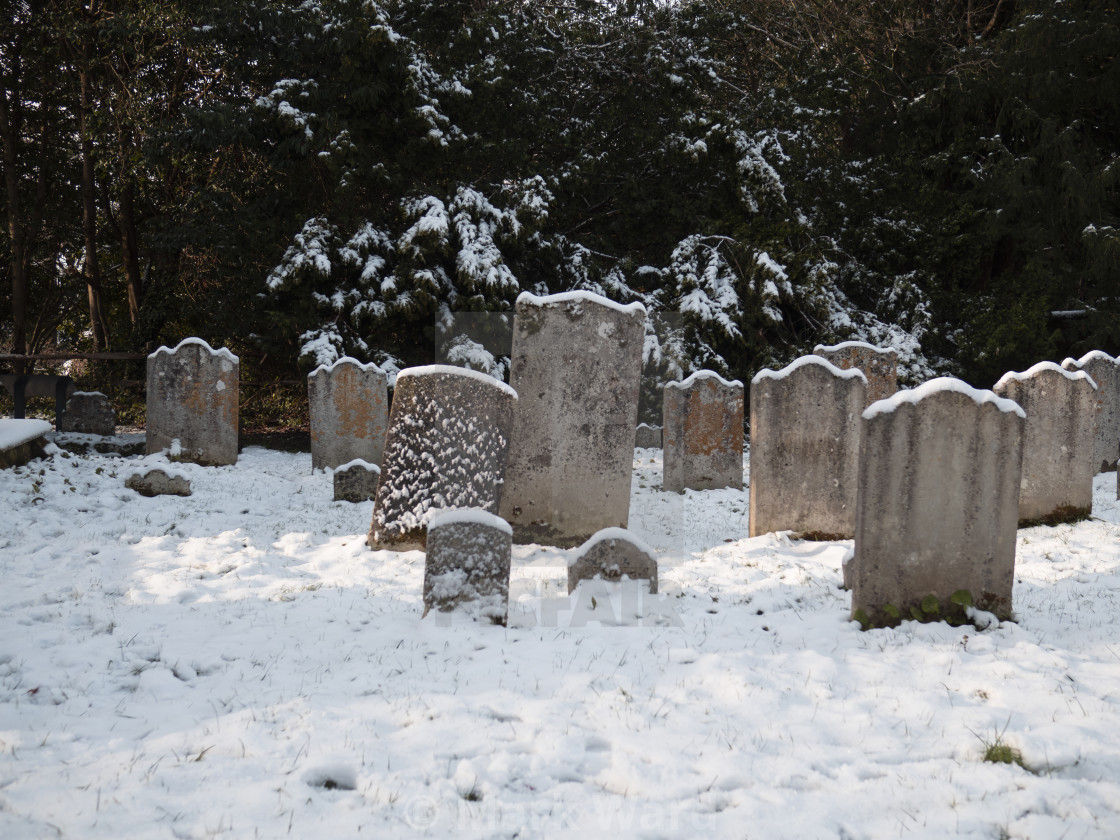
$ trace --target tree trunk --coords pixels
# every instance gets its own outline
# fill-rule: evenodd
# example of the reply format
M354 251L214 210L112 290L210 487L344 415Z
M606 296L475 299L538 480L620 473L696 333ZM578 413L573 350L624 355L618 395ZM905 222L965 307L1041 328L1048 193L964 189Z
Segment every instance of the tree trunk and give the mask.
M11 78L0 92L0 131L3 135L2 139L4 170L4 183L11 256L9 268L12 286L12 312L13 322L12 353L25 354L27 350L26 338L29 279L26 268L24 231L21 221L21 207L18 172L18 138L20 134L18 92L16 82L19 72L19 56L12 57ZM15 362L15 373L20 374L26 372L24 362ZM12 91L13 101L9 104L8 91Z
M94 164L92 142L87 124L91 106L89 70L91 63L91 49L88 41L83 45L82 52L85 65L79 73L81 90L79 111L81 139L82 171L83 226L85 251L83 271L87 285L89 309L95 351L108 350L108 329L102 303L101 282L97 249L97 224Z
M134 209L134 201L135 189L129 172L122 172L121 176L124 182L121 187L119 211L122 257L127 283L130 319L134 328L138 325L140 308L143 297L143 280L140 267Z

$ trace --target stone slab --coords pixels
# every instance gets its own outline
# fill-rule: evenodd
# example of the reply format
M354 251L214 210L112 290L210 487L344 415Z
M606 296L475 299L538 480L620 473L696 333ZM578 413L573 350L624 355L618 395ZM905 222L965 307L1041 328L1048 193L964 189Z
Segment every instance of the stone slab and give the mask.
M181 475L171 473L159 468L154 468L141 473L134 473L125 479L125 486L148 498L163 495L189 496L192 494L190 481Z
M658 590L658 569L655 553L630 531L620 528L606 528L596 533L579 547L568 567L568 593L572 593L581 580L599 579L610 582L619 582L625 577L631 580L649 580L649 593L656 594Z
M375 500L380 477L380 468L375 464L371 464L358 458L335 468L332 478L333 488L333 500L358 503Z
M741 381L728 381L711 371L699 371L681 382L671 382L665 385L663 396L663 490L673 492L728 488L741 489L743 485L743 445L744 389Z
M637 426L635 434L635 448L662 448L663 435L662 434L662 427L642 423Z
M512 542L512 530L506 522L493 514L479 509L449 510L433 518L428 525L423 588L424 616L433 608L441 612L468 611L478 618L505 625L507 621Z
M379 465L383 457L388 421L388 379L386 373L375 364L363 364L352 358L343 358L330 365L320 366L308 375L308 387L312 465L313 470L337 467L356 459Z
M74 392L67 401L60 424L62 432L111 436L115 434L115 413L107 396L100 392Z
M1100 407L1093 459L1095 472L1104 472L1116 469L1118 448L1120 444L1120 360L1100 351L1093 351L1076 360L1067 357L1062 363L1062 368L1071 371L1083 371L1091 377L1098 388L1097 397Z
M865 342L855 341L848 341L833 345L817 345L812 353L826 359L842 370L857 369L864 373L867 380L865 399L866 405L891 396L898 390L897 379L898 352L893 349L878 347Z

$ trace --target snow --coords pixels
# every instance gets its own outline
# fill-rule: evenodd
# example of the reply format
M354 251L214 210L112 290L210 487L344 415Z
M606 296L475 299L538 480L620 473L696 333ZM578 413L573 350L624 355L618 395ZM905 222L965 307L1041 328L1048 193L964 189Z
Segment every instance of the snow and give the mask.
M1083 368L1093 361L1099 359L1105 362L1115 364L1120 364L1120 360L1101 350L1094 350L1084 355L1079 359L1068 358L1064 359L1061 365L1064 369L1070 369L1071 366L1079 368Z
M977 389L960 380L950 377L941 377L929 381L913 389L899 391L890 397L872 403L863 412L862 417L868 420L883 414L891 413L904 404L916 404L921 400L932 394L942 392L954 392L962 394L972 399L979 405L992 404L1001 412L1014 413L1025 418L1026 414L1020 406L1011 399L1003 398L988 390Z
M869 350L882 354L897 354L897 350L890 348L882 348L863 341L845 341L834 345L816 345L814 348L814 353L827 352L837 352L852 348L857 348Z
M349 470L353 468L361 468L367 471L380 473L380 465L372 463L360 458L356 458L334 468L333 472L341 472Z
M406 368L400 371L397 376L398 384L401 378L439 374L450 374L475 379L503 390L517 399L517 393L511 386L485 373L457 366L436 364L434 365L418 366Z
M492 513L479 508L464 508L447 510L432 517L428 523L429 530L450 524L467 523L483 525L500 530L512 536L512 528L508 522Z
M0 451L5 451L22 445L53 431L50 421L34 419L15 419L5 418L0 420Z
M640 314L645 315L646 309L641 303L635 302L624 305L597 294L584 291L572 291L542 296L535 295L524 290L517 296L517 303L524 299L527 303L537 306L543 306L571 302L585 302L592 303L629 314Z
M0 559L0 837L17 838L453 837L832 838L1112 838L1120 835L1120 520L1113 472L1097 476L1091 521L1019 531L1013 608L1018 620L980 630L937 623L863 632L849 619L850 595L839 589L841 560L853 543L801 543L779 533L748 539L746 491L661 492L661 460L651 449L634 466L629 528L657 554L661 596L601 581L566 594L566 550L515 545L509 627L422 620L423 553L371 552L364 543L373 503L332 502L331 478L310 471L310 456L248 448L227 468L180 464L195 489L191 497L142 498L122 486L128 461L104 455L57 455L0 474ZM1020 751L1029 769L982 761L985 743L998 739Z
M825 367L832 375L845 379L861 378L866 385L866 375L861 371L855 368L843 370L822 357L811 355L807 355L799 358L779 371L764 369L758 372L752 379L752 385L764 379L772 379L777 380L786 378L798 369L807 365L817 365Z
M707 370L701 370L693 373L684 380L679 382L673 381L666 383L666 387L685 389L689 388L701 379L708 378L713 378L717 380L726 387L743 387L742 381L738 380L729 381L725 379L716 372Z
M1022 372L1009 372L1003 375L993 388L998 389L1012 381L1025 381L1044 371L1054 371L1071 380L1086 379L1092 387L1097 391L1097 385L1087 373L1083 371L1072 372L1064 369L1054 362L1044 361L1036 364Z
M345 364L356 366L361 372L371 372L384 374L386 372L375 363L363 363L353 357L343 356L328 364L321 364L308 374L309 379L313 378L320 373L324 373L330 375L338 367Z
M657 553L634 533L626 528L616 527L608 527L598 531L577 548L569 560L569 566L588 552L595 546L602 542L610 540L627 542L632 544L640 550L656 558Z
M173 355L185 346L194 345L200 346L206 350L210 355L224 359L233 364L239 364L239 358L226 348L214 349L203 339L195 337L188 337L179 342L173 349L163 345L148 357L151 358L160 354L165 353Z

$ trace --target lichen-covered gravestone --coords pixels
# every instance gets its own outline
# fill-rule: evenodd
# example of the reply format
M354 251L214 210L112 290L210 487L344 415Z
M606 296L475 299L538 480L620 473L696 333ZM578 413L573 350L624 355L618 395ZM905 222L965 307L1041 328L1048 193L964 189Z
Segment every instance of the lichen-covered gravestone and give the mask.
M826 359L842 370L857 369L864 373L867 380L867 387L865 395L865 406L877 401L891 396L897 392L897 369L898 353L895 349L877 347L868 343L859 341L847 341L834 345L817 345L814 349L814 354Z
M523 292L517 299L511 365L511 384L520 394L500 515L512 524L515 541L572 547L606 526L626 527L628 520L646 310L639 304L621 305L589 292L572 292L543 298Z
M239 403L239 359L227 349L214 350L200 338L186 338L173 349L162 347L147 358L147 376L146 453L151 454L168 448L178 439L180 459L206 465L229 465L237 462Z
M1002 619L1010 617L1018 510L1018 494L1024 435L1024 412L1019 406L988 391L977 390L956 379L940 378L871 405L863 414L855 552L849 570L852 580L852 616L866 627L897 624L900 619L953 617L964 622L968 605L991 612Z
M568 593L572 593L580 581L598 578L610 582L620 582L624 576L630 580L649 580L649 593L656 594L658 590L658 570L656 556L651 548L626 529L612 527L601 530L593 535L579 547L568 567Z
M501 499L514 411L518 400L515 390L488 375L458 367L436 365L404 369L398 376L389 419L389 428L368 541L371 547L404 550L424 547L429 519L447 508L479 508L496 514Z
M803 539L848 539L854 535L860 439L860 414L865 406L866 377L859 369L842 370L819 356L803 356L780 371L762 370L752 379L750 395L751 461L749 504L749 536L790 529Z
M442 512L428 522L423 588L424 616L433 608L443 612L457 610L471 613L474 617L505 625L507 620L512 540L512 530L507 522L493 514L479 509L459 509Z
M1053 362L1040 362L1026 371L1005 373L993 389L999 395L1015 401L1026 412L1019 505L1019 522L1021 527L1037 524L1054 524L1082 519L1091 514L1096 433L1100 407L1095 383L1087 373L1066 371Z
M1097 398L1101 405L1093 456L1095 472L1106 472L1116 468L1118 449L1120 442L1120 361L1102 351L1093 351L1076 360L1067 357L1062 363L1063 368L1070 371L1083 371L1089 375L1097 386Z
M380 470L378 466L360 459L356 459L336 467L332 477L333 487L333 500L359 503L375 499L380 477Z
M728 381L711 371L698 371L681 382L666 383L663 393L663 490L677 492L689 489L743 488L743 443L744 389L740 380Z
M64 432L110 436L115 433L115 415L107 396L100 392L87 392L77 391L68 398L61 421L60 431Z
M386 373L375 364L363 364L354 359L345 357L329 365L322 365L308 375L308 386L312 466L313 470L337 467L358 458L371 464L380 464L385 446L388 410L388 382Z

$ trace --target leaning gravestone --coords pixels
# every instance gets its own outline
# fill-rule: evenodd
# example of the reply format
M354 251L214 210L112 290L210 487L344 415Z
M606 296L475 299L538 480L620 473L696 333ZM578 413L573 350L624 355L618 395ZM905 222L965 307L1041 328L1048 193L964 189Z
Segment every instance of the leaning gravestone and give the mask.
M434 365L404 369L398 376L389 421L389 428L368 541L370 547L408 550L425 546L428 520L446 508L479 508L495 514L501 501L513 417L518 400L516 392L506 384L483 373L452 366Z
M207 465L236 464L238 449L239 387L239 359L227 349L214 350L201 338L186 338L173 349L162 347L147 358L147 378L146 453L151 454L166 449L178 439L181 459Z
M1015 401L1026 412L1019 507L1019 522L1021 527L1039 524L1054 524L1082 519L1091 514L1096 433L1100 406L1095 383L1086 372L1068 372L1053 362L1040 362L1024 372L1010 372L1002 377L993 389L999 395Z
M744 394L743 384L737 380L729 382L712 371L698 371L681 382L666 383L663 394L663 490L679 492L688 489L743 488L743 440Z
M428 522L423 591L425 617L433 607L442 612L463 609L497 624L505 625L507 620L512 541L512 530L508 523L490 512L478 509L456 509L440 513Z
M617 582L625 577L631 580L649 580L649 594L658 594L658 568L654 551L627 529L611 527L599 531L581 545L568 567L568 593L572 594L580 580L591 580L597 577L604 581Z
M859 369L842 370L819 356L803 356L780 371L762 370L752 379L750 396L751 466L749 502L749 536L791 529L801 539L847 539L854 536L860 439L860 414L865 405L866 378Z
M334 501L344 501L359 503L375 499L380 477L380 469L376 464L372 464L361 459L355 459L335 468L332 476Z
M1088 374L1097 386L1097 398L1101 405L1093 458L1095 472L1104 472L1116 469L1118 446L1120 442L1120 361L1102 351L1093 351L1076 360L1067 357L1062 363L1062 368L1071 371L1081 370Z
M100 392L86 392L78 391L71 395L66 403L59 430L63 432L112 436L115 432L115 415L107 396Z
M897 367L898 353L895 349L877 347L868 343L859 341L848 341L833 345L817 345L814 349L814 354L826 359L842 370L857 369L864 373L867 380L867 388L865 396L866 405L891 396L897 392Z
M510 382L520 394L500 515L512 524L516 543L533 542L564 547L576 546L603 527L624 527L628 520L646 310L638 303L624 306L592 293L571 292L541 298L525 292L517 297Z
M354 359L345 357L329 365L322 365L308 375L308 381L312 466L313 470L334 468L358 458L372 464L380 464L385 444L388 408L388 382L386 373L375 364L363 364Z
M1004 619L1010 617L1015 555L1020 469L1023 458L1024 412L1016 403L950 378L940 378L871 405L863 414L854 559L849 563L852 582L852 616L866 627L897 624L900 619L930 619L953 616L965 621L965 607L970 604Z

